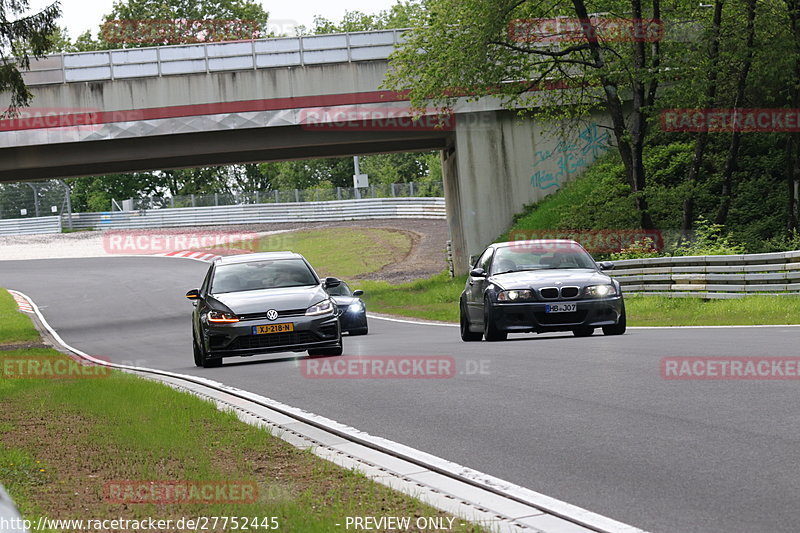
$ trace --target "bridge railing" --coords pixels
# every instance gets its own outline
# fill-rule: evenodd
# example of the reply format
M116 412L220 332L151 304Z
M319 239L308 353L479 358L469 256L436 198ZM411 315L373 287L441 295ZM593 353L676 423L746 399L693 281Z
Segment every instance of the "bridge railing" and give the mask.
M674 297L699 297L711 299L732 298L761 294L772 295L800 295L800 250L774 253L732 255L663 257L614 261L615 268L608 273L620 282L624 294L656 295Z
M396 45L401 43L404 30L375 31L224 42L85 52L54 55L31 61L30 69L23 74L27 85L39 85L149 77L295 66L380 60L388 58Z

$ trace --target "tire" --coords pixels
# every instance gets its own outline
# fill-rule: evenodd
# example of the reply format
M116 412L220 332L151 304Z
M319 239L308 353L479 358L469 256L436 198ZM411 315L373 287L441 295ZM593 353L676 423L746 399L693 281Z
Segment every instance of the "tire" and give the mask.
M495 325L494 320L492 316L491 309L488 298L486 298L484 302L484 329L483 336L486 341L494 342L507 340L507 332L498 330Z
M352 336L357 336L364 335L368 334L368 326L365 326L365 327L353 330L352 330L348 333Z
M594 332L595 328L591 327L580 327L573 330L573 335L576 337L586 337L591 336Z
M462 341L467 342L473 342L482 340L483 334L482 332L472 332L469 328L470 324L468 315L463 302L460 306L460 333Z
M199 367L203 367L203 354L197 343L193 337L193 348L194 362L195 366ZM193 336L194 338L194 333Z
M332 348L322 348L312 349L308 350L308 356L338 356L342 355L343 351L343 346L340 346Z
M604 335L621 335L625 333L626 329L626 312L623 304L622 312L618 321L617 324L610 326L605 326L602 328Z

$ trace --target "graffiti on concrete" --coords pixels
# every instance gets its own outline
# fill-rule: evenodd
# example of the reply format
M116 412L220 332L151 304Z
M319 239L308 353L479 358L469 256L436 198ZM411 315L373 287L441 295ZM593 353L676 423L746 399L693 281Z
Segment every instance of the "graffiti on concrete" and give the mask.
M532 187L542 190L560 187L565 178L583 170L594 161L597 157L608 149L609 141L609 132L601 131L598 125L593 123L579 133L576 139L572 141L561 140L553 150L536 151L533 167L533 172L530 182ZM555 165L555 171L552 170Z

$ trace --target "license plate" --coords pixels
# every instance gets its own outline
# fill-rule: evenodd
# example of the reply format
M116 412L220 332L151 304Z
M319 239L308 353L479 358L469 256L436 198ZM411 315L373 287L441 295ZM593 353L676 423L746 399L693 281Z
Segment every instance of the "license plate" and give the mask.
M290 332L294 331L293 323L278 323L276 324L257 325L252 327L252 335L268 334Z
M577 303L563 303L561 304L546 304L546 313L572 312L577 312Z

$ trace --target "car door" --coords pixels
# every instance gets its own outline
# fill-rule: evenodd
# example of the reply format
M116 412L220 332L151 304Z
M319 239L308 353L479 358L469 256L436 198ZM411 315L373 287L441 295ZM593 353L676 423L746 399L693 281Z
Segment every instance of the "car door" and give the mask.
M476 324L483 322L483 295L488 282L487 277L470 275L468 281L466 294L467 306L471 322ZM494 249L490 247L485 250L474 266L474 268L482 268L487 274L490 270L494 253Z

